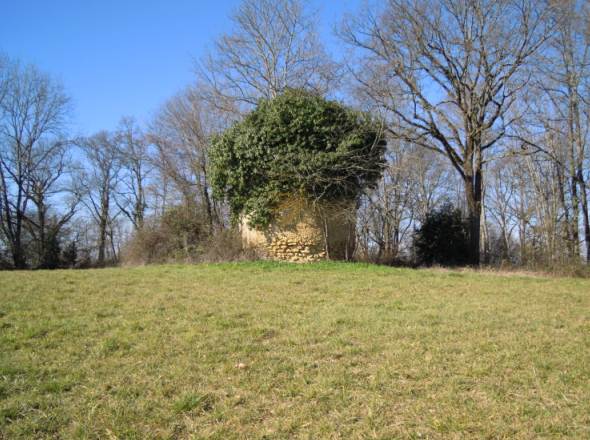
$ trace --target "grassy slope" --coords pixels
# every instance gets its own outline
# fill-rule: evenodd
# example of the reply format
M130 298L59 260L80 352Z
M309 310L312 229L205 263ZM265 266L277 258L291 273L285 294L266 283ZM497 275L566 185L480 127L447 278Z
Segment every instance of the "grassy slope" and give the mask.
M301 266L260 263L201 266L169 266L104 270L0 273L0 438L224 438L374 438L485 438L590 437L590 280L515 277L335 264Z

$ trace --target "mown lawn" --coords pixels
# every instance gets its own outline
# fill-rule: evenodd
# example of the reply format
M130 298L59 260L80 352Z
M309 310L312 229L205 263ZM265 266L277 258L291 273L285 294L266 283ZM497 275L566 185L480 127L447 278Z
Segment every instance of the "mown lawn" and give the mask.
M198 265L72 271L0 273L0 438L219 438L590 438L590 280L490 275L448 271L411 270L348 264L297 265L262 263Z

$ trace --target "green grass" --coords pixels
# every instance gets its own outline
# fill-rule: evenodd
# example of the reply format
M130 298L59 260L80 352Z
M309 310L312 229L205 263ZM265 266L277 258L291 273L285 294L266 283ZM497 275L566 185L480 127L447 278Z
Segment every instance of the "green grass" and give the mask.
M295 265L263 263L196 265L73 271L0 273L0 438L122 438L135 439L160 438L343 438L590 438L590 280L512 276L433 270L411 270L348 264Z

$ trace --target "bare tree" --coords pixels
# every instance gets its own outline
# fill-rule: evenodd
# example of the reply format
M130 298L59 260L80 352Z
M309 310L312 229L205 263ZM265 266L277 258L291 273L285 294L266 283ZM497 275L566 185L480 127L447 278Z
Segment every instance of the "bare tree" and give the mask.
M0 163L0 227L10 250L14 268L24 268L27 264L23 240L23 233L30 201L34 193L39 197L39 191L45 191L60 177L55 175L55 170L46 169L46 164L59 155L64 145L63 132L69 108L69 100L58 83L32 66L22 66L18 63L4 60L0 69ZM44 183L39 186L39 176L44 175Z
M226 125L225 117L205 102L197 90L190 88L169 100L162 108L156 117L152 125L149 137L157 150L157 163L161 173L168 179L172 181L177 191L181 194L183 203L192 207L199 205L204 206L209 227L219 223L221 219L219 209L216 201L212 199L208 176L208 150L211 137Z
M59 244L60 234L65 225L71 220L76 212L81 196L78 183L68 178L72 170L71 162L68 153L69 144L63 143L53 148L46 154L42 163L32 171L29 178L30 182L29 196L34 208L34 212L27 213L26 223L33 240L36 256L36 267L43 268L56 268L59 263Z
M516 168L521 164L516 164L514 160L503 159L489 165L487 172L487 190L485 195L486 203L486 210L492 223L498 234L498 242L496 248L491 251L496 255L491 256L496 258L502 263L512 260L516 260L517 256L513 251L514 233L518 226L518 219L515 213L514 205L518 196L518 180L516 174Z
M398 138L445 155L463 180L470 225L470 260L473 265L479 262L483 166L491 157L490 153L507 134L518 115L510 114L519 93L528 83L527 62L545 43L551 34L551 25L548 19L548 7L542 2L531 0L481 0L465 1L443 0L388 0L380 13L368 12L364 15L347 20L341 33L343 39L363 54L363 64L354 73L364 94L391 115L390 132Z
M404 144L398 141L393 140L388 143L388 150L386 155L387 163L383 176L376 188L370 190L361 198L358 212L357 227L359 238L359 252L363 257L382 262L390 262L409 255L410 241L414 229L427 215L433 209L448 195L451 189L447 183L448 171L445 163L432 152L425 151L419 147Z
M560 0L555 3L558 17L556 31L547 50L539 56L538 68L541 73L536 84L536 90L541 92L536 114L547 135L534 145L561 167L564 188L562 188L571 258L578 258L580 250L579 225L580 216L583 222L586 260L590 262L590 224L588 194L589 161L588 142L588 134L590 127L590 8L587 3L574 0ZM559 140L559 149L542 143L549 137Z
M9 58L0 53L0 109L3 109L3 104L6 97L9 91L11 72L11 63ZM4 110L1 111L4 112Z
M224 34L215 42L213 50L200 65L198 71L201 82L209 87L207 96L221 108L233 112L255 105L259 98L272 98L287 88L303 88L321 93L328 91L335 78L335 64L330 61L317 36L315 21L304 0L243 0L231 18L234 28L229 34Z
M412 203L412 181L409 177L407 156L402 150L398 150L389 155L388 166L384 171L383 178L378 187L369 198L372 209L372 236L377 245L377 261L392 261L398 258L401 245L405 235L412 225L415 214Z
M121 167L121 187L117 193L116 202L119 208L132 224L135 230L143 228L147 207L147 188L149 176L153 168L152 159L149 149L149 143L133 118L123 117L120 123L117 135L118 150Z
M115 137L113 134L103 131L90 137L79 140L78 143L82 150L86 162L86 166L82 173L80 180L85 190L84 202L98 229L98 241L97 245L98 251L97 262L100 267L107 262L107 256L110 250L110 259L117 260L116 246L113 241L114 236L115 220L119 213L114 208L114 199L120 179L120 158Z
M449 166L442 157L431 151L427 151L417 146L410 146L409 151L411 158L410 167L410 171L413 188L414 219L419 223L423 222L427 215L446 201L457 195L456 192L456 181Z

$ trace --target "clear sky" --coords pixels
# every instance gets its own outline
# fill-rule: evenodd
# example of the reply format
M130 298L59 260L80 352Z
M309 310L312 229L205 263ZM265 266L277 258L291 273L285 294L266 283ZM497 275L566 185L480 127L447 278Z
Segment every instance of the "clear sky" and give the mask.
M193 80L193 63L210 45L217 35L232 28L228 17L238 4L238 0L0 0L2 23L0 27L0 51L11 57L36 65L60 80L74 103L73 130L80 134L88 134L101 129L113 129L122 115L136 116L140 121L146 121L162 102ZM337 53L340 48L330 32L345 11L355 11L361 0L312 0L312 6L319 11L321 34L329 51Z

